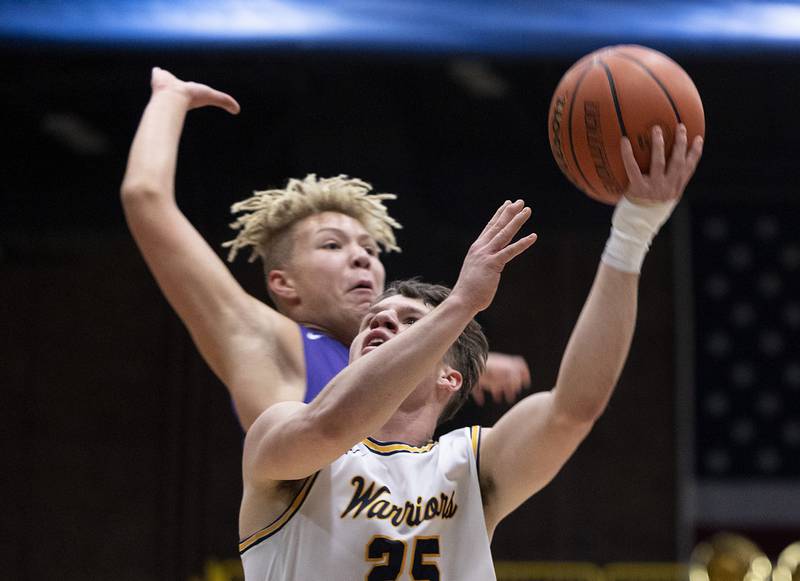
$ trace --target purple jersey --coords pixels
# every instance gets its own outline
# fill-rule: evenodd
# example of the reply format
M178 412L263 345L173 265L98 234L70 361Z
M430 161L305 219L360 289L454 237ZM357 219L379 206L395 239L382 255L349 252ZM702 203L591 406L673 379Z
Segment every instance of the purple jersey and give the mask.
M348 364L349 356L349 350L347 346L319 331L299 325L302 337L306 370L306 391L304 402L308 404L323 389L332 378Z

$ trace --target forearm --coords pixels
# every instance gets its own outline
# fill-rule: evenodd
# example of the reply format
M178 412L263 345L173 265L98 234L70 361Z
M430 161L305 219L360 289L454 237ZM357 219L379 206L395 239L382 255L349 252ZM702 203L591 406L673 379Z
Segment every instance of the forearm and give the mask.
M245 477L260 481L292 480L304 477L333 461L351 447L385 425L401 404L441 359L471 318L454 302L445 301L435 310L408 329L354 362L337 375L313 401L308 405L285 402L273 406L260 415L248 432L245 448Z
M161 199L170 200L174 199L174 182L179 142L187 110L188 103L187 98L174 91L162 90L154 93L145 109L131 147L126 171L122 186L122 195L124 203L141 195L155 196Z
M408 396L435 368L475 314L470 308L452 296L404 332L397 335L385 344L357 360L336 376L310 405L308 411L315 416L315 423L346 446L361 440L384 425Z
M602 413L616 384L628 354L635 325L639 274L623 272L601 262L589 295L571 336L562 360L554 392L556 411L580 421L592 421Z

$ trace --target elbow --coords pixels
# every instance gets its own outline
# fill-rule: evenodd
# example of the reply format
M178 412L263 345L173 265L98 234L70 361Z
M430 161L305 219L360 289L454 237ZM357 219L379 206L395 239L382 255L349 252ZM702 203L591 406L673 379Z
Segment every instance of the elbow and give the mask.
M142 181L137 181L125 179L122 184L120 190L120 195L123 207L128 208L132 206L140 204L144 202L157 200L162 197L159 193L157 188L146 182Z
M353 444L350 440L352 436L352 430L347 430L344 422L341 421L332 414L320 414L313 417L313 426L310 426L315 432L319 441L336 446L338 443L342 446L348 446Z
M600 400L595 400L564 402L559 405L558 415L564 423L568 423L574 425L584 425L590 427L602 416L607 407L608 399L605 398Z
M349 418L346 413L332 408L326 410L326 406L314 406L316 402L312 402L315 411L308 416L306 429L314 434L314 438L320 445L327 448L345 451L357 443L364 437L358 427L362 425L353 418Z
M579 420L588 424L593 424L602 416L606 409L608 401L604 400L600 402L595 402L588 404L581 409L578 415Z

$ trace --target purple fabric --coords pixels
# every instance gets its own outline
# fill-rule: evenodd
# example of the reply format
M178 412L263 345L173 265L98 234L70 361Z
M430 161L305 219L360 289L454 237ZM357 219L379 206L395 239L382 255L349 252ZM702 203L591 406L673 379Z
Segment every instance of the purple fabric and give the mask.
M299 325L303 341L306 370L306 394L303 402L308 403L323 389L332 378L348 364L349 350L347 346L319 331Z

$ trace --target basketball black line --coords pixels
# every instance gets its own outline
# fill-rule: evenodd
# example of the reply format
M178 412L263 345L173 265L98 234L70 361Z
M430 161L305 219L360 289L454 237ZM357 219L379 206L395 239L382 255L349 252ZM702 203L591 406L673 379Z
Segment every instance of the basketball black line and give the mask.
M671 95L664 84L661 81L652 71L652 70L634 56L619 52L614 55L630 60L640 67L653 79L665 95L672 108L678 123L682 123L681 117L677 107Z
M613 75L609 67L605 61L601 60L599 61L605 70L609 85L610 90L622 135L627 138L628 137L627 132L622 115L614 80Z
M570 103L568 113L568 124L570 148L575 166L584 182L587 189L599 195L592 186L586 177L580 166L574 146L573 123L573 115L574 105L580 85L586 76L594 66L594 61L586 64L585 70L576 83Z

